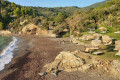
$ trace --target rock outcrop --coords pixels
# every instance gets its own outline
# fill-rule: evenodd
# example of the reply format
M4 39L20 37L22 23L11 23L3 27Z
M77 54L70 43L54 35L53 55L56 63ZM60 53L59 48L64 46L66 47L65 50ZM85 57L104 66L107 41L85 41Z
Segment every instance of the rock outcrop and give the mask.
M102 34L95 33L94 35L93 33L93 37L97 40L99 40L102 36Z
M118 50L119 52L114 55L120 56L120 40L119 40L115 42L115 49L113 50Z
M112 64L112 68L113 66L119 73L120 71L120 60L113 60Z
M33 34L37 35L40 34L40 28L34 24L31 23L31 24L26 25L22 30L23 34Z
M78 68L79 67L85 64L85 60L79 57L74 54L73 54L70 52L62 52L55 58L54 62L53 62L44 66L47 67L47 72L50 72L56 70L63 70L69 72L74 71L72 70L76 70L77 72Z
M102 41L100 40L92 40L91 43L91 48L94 49L99 49L101 44L102 44Z
M22 29L22 33L24 34L37 35L44 35L48 36L48 31L47 30L43 30L39 28L39 27L34 24L31 23L27 25Z
M94 55L100 55L104 53L100 51L99 51L93 52Z
M115 77L119 77L120 71L120 60L112 60L114 61L104 60L99 58L95 56L87 55L85 54L87 53L82 52L74 51L76 52L72 52L66 51L68 52L62 52L56 57L54 61L50 63L45 65L44 67L48 68L47 69L44 73L40 73L39 75L44 75L45 72L46 74L50 73L54 75L57 75L59 71L63 70L64 71L70 72L77 71L88 72L86 71L96 70L100 73L98 74L102 74L106 72L107 74L108 72L110 76L111 75ZM100 54L103 52L99 52Z
M108 35L104 35L103 34L102 39L104 45L108 45L112 44L112 37L111 39Z
M98 29L102 32L100 33L106 33L107 32L107 28L103 27L101 27Z
M80 43L79 42L76 38L72 38L72 42L76 44Z
M8 35L12 33L8 30L1 30L0 33L2 35Z
M94 38L94 36L90 35L86 35L88 34L84 35L78 39L85 41L93 40Z

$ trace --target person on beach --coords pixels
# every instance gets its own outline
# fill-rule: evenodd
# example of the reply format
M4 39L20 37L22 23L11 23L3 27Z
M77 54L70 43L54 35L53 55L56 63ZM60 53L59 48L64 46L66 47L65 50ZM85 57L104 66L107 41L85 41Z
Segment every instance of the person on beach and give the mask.
M65 44L65 41L63 40L59 42L61 44Z
M63 39L62 43L65 44L65 41Z

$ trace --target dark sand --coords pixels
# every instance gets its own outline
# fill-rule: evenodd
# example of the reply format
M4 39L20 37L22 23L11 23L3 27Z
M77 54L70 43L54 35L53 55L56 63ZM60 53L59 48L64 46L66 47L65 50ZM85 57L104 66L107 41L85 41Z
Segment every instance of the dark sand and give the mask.
M45 70L44 65L53 61L54 61L55 57L60 53L58 52L65 51L72 51L79 50L83 50L85 49L81 46L77 46L76 44L70 43L68 38L63 39L66 41L65 44L61 44L58 42L64 40L60 38L57 39L55 38L40 37L36 36L19 36L21 40L20 39L18 50L17 48L14 52L15 56L10 64L6 66L6 68L2 71L1 72L0 76L0 80L117 80L112 78L111 78L105 75L101 75L89 73L75 72L68 73L63 71L58 74L58 76L54 76L50 74L47 75L42 77L37 74L40 72L44 72Z

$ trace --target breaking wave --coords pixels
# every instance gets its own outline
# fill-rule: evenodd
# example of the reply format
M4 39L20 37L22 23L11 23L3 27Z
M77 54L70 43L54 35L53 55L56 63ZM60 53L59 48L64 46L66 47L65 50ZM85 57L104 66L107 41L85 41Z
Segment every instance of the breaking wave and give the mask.
M12 37L13 39L5 49L3 49L2 53L0 55L0 71L3 70L6 64L10 63L13 57L13 52L12 52L16 47L17 49L16 42L19 40L15 37Z

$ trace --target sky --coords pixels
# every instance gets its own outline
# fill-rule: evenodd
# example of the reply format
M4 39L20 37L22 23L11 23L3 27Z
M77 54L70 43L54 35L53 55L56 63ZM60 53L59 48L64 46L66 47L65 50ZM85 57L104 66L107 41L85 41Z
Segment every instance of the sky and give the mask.
M42 7L60 7L73 6L83 7L88 6L95 3L105 1L103 0L9 0L7 1L14 2L17 4L19 4L23 6L36 6L39 7L37 6Z

